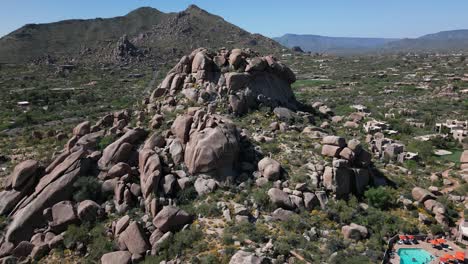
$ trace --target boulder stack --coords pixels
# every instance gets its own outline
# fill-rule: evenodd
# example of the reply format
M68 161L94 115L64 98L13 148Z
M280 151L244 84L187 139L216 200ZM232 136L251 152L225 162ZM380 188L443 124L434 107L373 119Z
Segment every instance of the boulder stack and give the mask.
M152 108L156 105L159 97L176 94L180 92L185 96L187 100L202 103L207 103L226 98L232 112L239 115L245 114L249 109L256 108L260 104L272 107L282 106L292 109L297 109L297 102L290 86L296 79L294 73L286 66L271 56L261 57L254 53L237 49L231 51L224 49L214 52L201 48L182 58L179 62L167 75L161 84L153 92L151 96Z

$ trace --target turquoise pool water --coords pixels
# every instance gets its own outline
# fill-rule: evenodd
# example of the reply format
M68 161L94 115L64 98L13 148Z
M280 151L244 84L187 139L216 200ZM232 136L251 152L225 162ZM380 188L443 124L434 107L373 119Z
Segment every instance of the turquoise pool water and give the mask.
M409 249L400 249L398 250L398 254L400 257L400 264L426 264L430 262L433 258L433 256L425 250L417 248L413 248Z

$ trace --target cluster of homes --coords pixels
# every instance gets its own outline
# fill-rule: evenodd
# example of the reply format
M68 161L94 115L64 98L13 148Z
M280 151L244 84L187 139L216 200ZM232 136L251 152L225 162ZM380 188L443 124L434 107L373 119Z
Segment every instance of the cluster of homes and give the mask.
M468 137L468 121L450 120L446 120L446 122L444 123L437 123L435 127L436 131L441 134L451 134L454 139L459 141L460 142L461 142L466 138Z

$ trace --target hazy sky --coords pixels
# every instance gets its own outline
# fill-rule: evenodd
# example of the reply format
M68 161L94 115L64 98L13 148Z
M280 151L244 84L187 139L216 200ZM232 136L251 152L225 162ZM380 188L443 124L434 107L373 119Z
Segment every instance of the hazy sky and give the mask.
M103 18L124 15L134 9L144 6L151 6L165 12L177 12L183 10L190 4L195 4L212 13L222 16L228 21L241 27L253 33L260 33L270 37L282 35L286 33L311 34L334 36L396 37L416 37L426 34L445 30L460 29L468 29L468 0L462 0L320 0L200 0L196 1L180 0L0 0L0 37L28 23L45 23L74 18Z

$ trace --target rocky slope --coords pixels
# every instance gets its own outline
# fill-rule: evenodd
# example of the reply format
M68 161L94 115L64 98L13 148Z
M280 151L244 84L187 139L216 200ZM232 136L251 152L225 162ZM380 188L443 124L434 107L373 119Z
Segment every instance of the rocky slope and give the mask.
M20 163L10 176L5 190L0 193L0 213L10 219L1 240L0 255L3 261L48 259L47 255L52 249L69 248L79 255L92 256L93 246L76 240L69 241L75 225L92 226L104 222L106 238L114 242L98 257L103 264L136 263L146 258L188 263L196 256L180 255L174 258L164 255L162 249L181 232L197 232L206 222L209 228L201 233L202 237L211 238L219 227L210 225L209 221L243 223L265 222L271 229L274 222L287 222L297 214L326 208L329 200L345 199L352 195L361 195L368 186L386 185L385 180L373 166L369 152L358 141L330 135L324 130L314 126L314 118L331 118L332 112L324 105L316 105L317 111L298 102L290 88L296 77L289 68L271 56L260 57L255 52L240 49L211 51L201 48L182 58L152 94L150 98L145 98L136 111L123 110L104 117L94 125L87 121L75 127L72 138L48 166L31 160ZM291 180L283 163L272 158L258 146L261 142L274 141L274 135L296 130L314 142L314 148L321 151L315 155L311 155L304 167L308 176L300 182ZM285 257L304 258L292 249L286 256L270 253L274 246L269 242L260 246L254 254L237 247L228 263L266 263L273 261L280 263ZM210 203L223 212L221 219L206 220L201 214L182 208L185 200L196 199L210 197ZM273 116L276 121L270 124L271 131L252 131L249 125L241 126L235 120L254 111ZM245 193L251 182L271 206L271 212L249 202L237 203L224 198L231 193ZM366 227L354 224L342 225L342 236L353 241L364 239L369 235ZM225 195L212 196L220 189ZM83 180L94 183L83 185Z
M90 61L112 62L134 58L136 54L130 54L115 52L119 45L119 39L127 34L128 40L140 50L137 57L164 61L168 58L177 58L200 46L216 48L221 46L230 47L254 47L259 51L281 50L281 46L272 40L257 34L251 34L232 24L195 6L191 6L184 11L177 13L164 13L152 8L141 8L131 12L125 16L105 19L100 18L88 20L69 20L47 24L28 24L0 39L0 63L19 63L46 59L50 60L63 59L69 61L83 60ZM123 55L133 55L124 57Z

